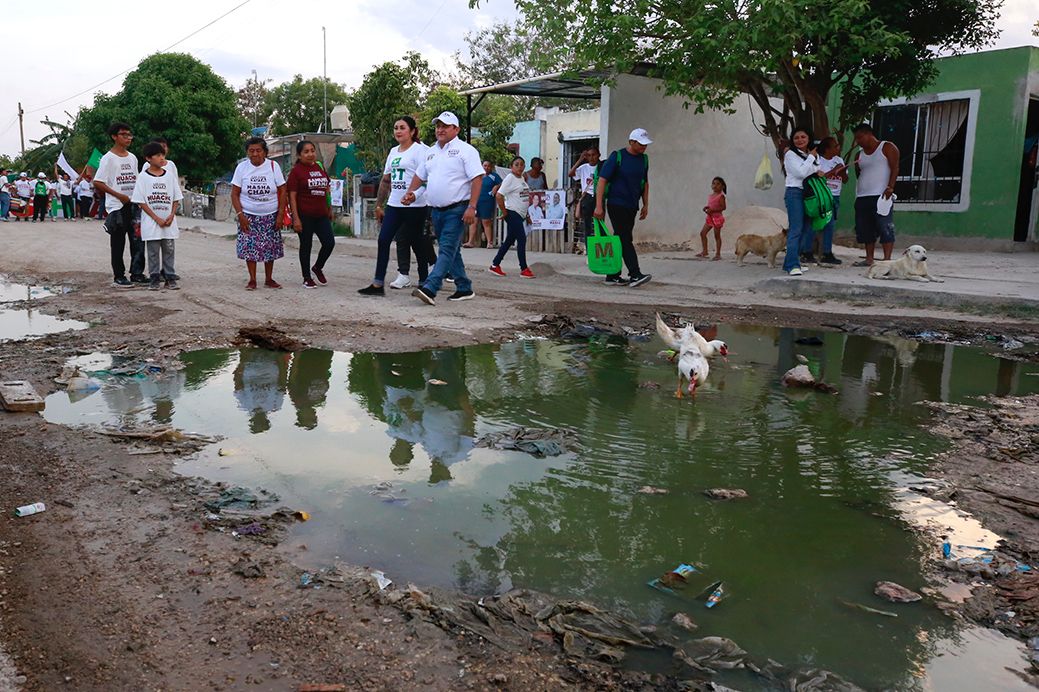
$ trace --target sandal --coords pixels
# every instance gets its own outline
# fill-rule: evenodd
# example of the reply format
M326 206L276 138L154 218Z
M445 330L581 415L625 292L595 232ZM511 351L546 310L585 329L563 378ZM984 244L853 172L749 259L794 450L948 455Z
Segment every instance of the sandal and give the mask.
M248 282L246 286L246 290L253 291L251 290L256 290L257 286L256 281L252 280Z
M265 281L264 285L269 288L276 289L281 289L282 287L281 285L272 279Z
M865 260L861 260L856 262L851 266L855 267L859 267L862 268L871 266L872 263L868 262Z

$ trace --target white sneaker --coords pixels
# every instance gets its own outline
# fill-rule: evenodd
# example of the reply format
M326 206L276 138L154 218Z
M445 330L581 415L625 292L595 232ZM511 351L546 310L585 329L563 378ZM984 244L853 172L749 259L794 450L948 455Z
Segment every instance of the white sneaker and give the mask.
M398 273L397 278L389 284L390 288L397 289L402 289L411 286L412 284L408 275Z
M788 274L791 276L800 276L804 273L802 269L798 267L794 267L793 269L789 270Z

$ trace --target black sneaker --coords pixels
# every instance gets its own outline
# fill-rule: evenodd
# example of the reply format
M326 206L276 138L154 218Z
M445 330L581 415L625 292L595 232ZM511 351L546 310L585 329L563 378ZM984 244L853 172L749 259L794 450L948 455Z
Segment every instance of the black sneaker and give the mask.
M179 290L179 286L176 280L171 278L168 278L165 283L165 288L169 290Z
M136 284L146 284L150 283L150 279L143 275L130 276L130 282Z
M370 285L366 287L358 290L358 293L362 295L375 296L385 296L385 291L383 286Z
M843 262L838 258L837 258L832 254L826 254L820 259L820 263L824 264L835 265L839 265Z
M133 284L127 279L124 277L120 277L115 279L114 278L112 285L113 287L126 288L132 287Z
M624 286L628 284L628 280L621 277L617 277L607 276L603 282L605 285L616 286Z
M470 300L475 297L475 293L471 290L467 291L463 291L459 290L449 297L448 300L456 302Z
M422 286L415 288L412 292L412 296L416 297L425 303L432 306L435 305L435 296L427 292Z
M628 284L630 288L634 288L643 285L651 280L652 276L647 274L643 274L636 277L631 277Z
M816 260L813 254L809 253L802 253L800 256L800 262L802 265L807 264L816 264Z
M160 278L156 275L150 279L148 287L149 290L159 290L161 286Z

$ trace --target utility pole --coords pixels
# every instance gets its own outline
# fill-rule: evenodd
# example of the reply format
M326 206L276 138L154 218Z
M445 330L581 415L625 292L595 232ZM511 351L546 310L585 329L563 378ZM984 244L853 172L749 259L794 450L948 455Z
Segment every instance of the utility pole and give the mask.
M322 27L323 41L323 117L322 128L326 134L329 130L328 124L327 103L327 49L326 30L324 26Z
M253 108L253 124L254 130L258 125L259 92L259 86L257 72L254 68L252 71L253 81L253 87L256 93L256 103L252 104Z
M19 101L18 106L19 130L20 134L21 154L24 155L25 151L25 144L24 135L23 120L24 112L21 104Z

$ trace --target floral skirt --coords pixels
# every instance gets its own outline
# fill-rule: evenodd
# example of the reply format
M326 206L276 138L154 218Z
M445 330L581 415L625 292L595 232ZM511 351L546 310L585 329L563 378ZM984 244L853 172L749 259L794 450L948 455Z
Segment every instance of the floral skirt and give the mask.
M260 216L246 214L249 224L249 233L243 233L240 222L236 243L237 257L242 260L256 262L267 262L282 258L284 254L284 247L281 234L277 227L277 212L267 215Z

